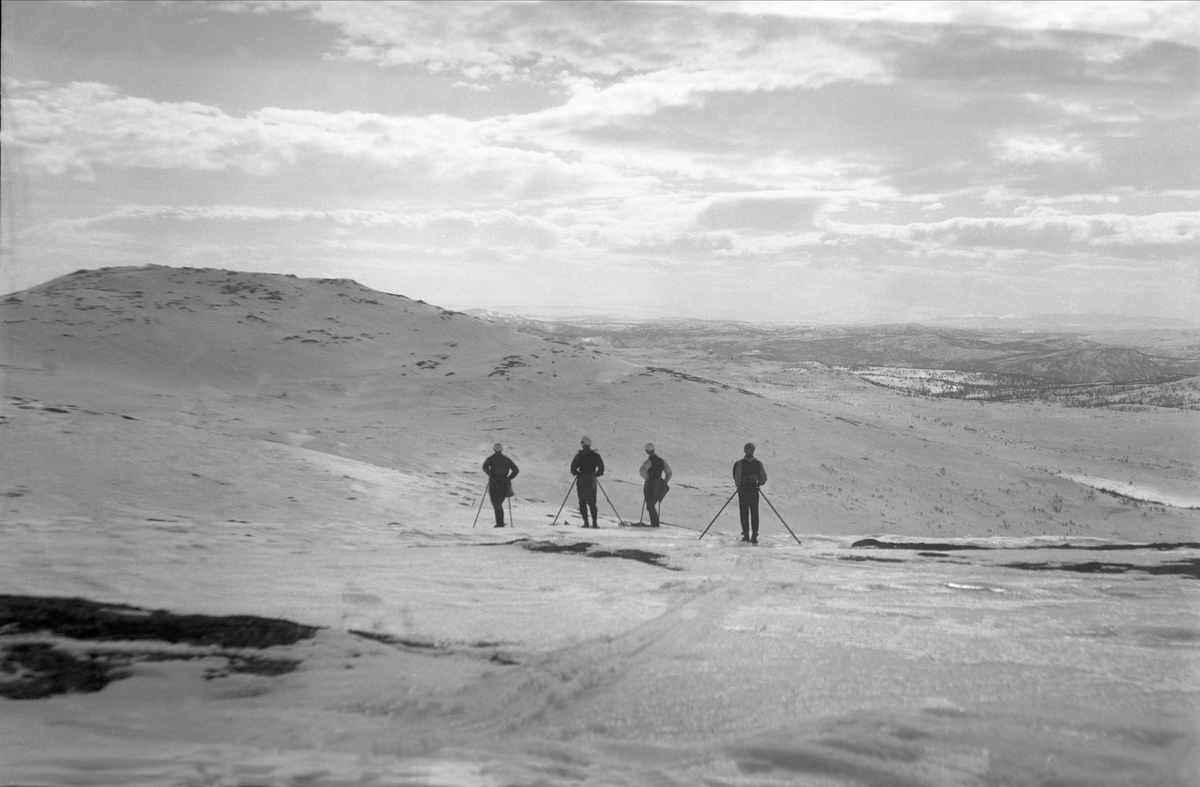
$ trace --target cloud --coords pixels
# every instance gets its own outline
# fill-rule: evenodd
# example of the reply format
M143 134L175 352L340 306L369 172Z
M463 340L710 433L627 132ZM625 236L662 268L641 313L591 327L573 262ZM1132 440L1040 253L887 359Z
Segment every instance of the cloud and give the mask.
M120 94L111 85L77 82L64 86L9 81L5 82L16 123L5 133L5 141L27 151L29 162L52 173L92 178L96 167L209 170L234 169L261 176L294 163L307 152L366 159L386 165L450 150L461 150L470 137L470 123L446 117L398 118L349 111L333 113L267 108L236 118L213 106L192 102L162 102Z
M312 6L312 17L342 30L341 56L390 66L417 66L434 73L453 71L473 80L533 81L556 87L567 99L549 110L505 119L498 130L508 139L525 139L557 130L601 126L629 116L649 115L668 107L697 105L712 93L770 91L797 88L815 89L840 81L886 83L892 77L884 60L859 46L803 24L730 17L687 6L611 3L488 4L350 3Z
M570 98L561 106L506 120L504 127L506 135L523 135L556 128L574 133L587 128L614 123L632 116L651 115L669 107L701 106L707 95L726 92L748 93L800 88L815 89L843 80L882 83L890 80L886 70L878 61L816 38L771 45L747 59L703 68L673 67L627 78L613 85L600 87L590 80L574 80Z
M887 242L894 250L919 249L930 255L956 250L1014 250L1032 253L1074 253L1087 252L1117 256L1145 254L1152 248L1161 256L1194 257L1194 249L1200 242L1200 211L1163 212L1145 215L1110 214L1076 215L1058 213L1047 209L1027 216L1015 217L957 217L934 223L917 222L903 225L887 224L851 224L828 222L821 243L853 247L860 240L872 243Z
M1030 134L1007 135L1003 134L993 144L993 150L999 160L1023 164L1054 163L1064 163L1095 167L1100 163L1100 155L1086 142L1079 139L1066 139Z
M284 235L295 233L302 224L305 233L330 233L338 238L352 232L354 237L365 242L383 238L389 243L423 244L428 247L451 246L524 246L549 249L559 242L562 230L548 221L502 209L480 211L440 210L417 213L346 209L336 210L309 210L227 205L185 207L184 206L126 206L99 216L60 222L60 226L81 229L87 227L141 229L153 224L157 232L174 232L197 236L226 237L239 226L247 228L243 235L250 237L272 225Z
M620 253L650 257L665 257L693 262L717 259L733 251L735 247L733 239L728 234L696 233L688 233L671 237L654 236L632 245L619 246L614 250Z
M706 205L697 215L694 222L698 230L739 230L768 233L794 233L812 228L814 217L822 201L814 198L767 194L750 195L722 195L709 200Z
M989 63L1010 69L1024 61L1043 67L1062 50L1074 50L1061 64L1071 63L1077 77L1080 63L1090 63L1112 76L1125 73L1146 41L1164 40L1200 47L1200 8L1188 2L903 2L529 3L294 3L313 19L341 31L340 56L390 66L415 66L434 72L456 71L471 79L534 80L569 84L580 75L605 83L672 69L684 72L735 72L740 66L769 68L774 47L789 57L777 58L775 70L786 74L810 47L840 47L846 57L847 78L859 78L857 60L875 57L880 40L891 50L900 41L954 55L955 70L962 72ZM939 39L962 44L954 54ZM877 61L879 67L892 59L886 54ZM1004 55L1019 49L1019 57Z
M630 77L673 69L682 72L752 71L773 65L784 82L813 67L805 49L814 46L831 53L830 41L817 39L809 26L786 20L782 22L743 17L735 18L687 5L622 3L459 3L318 3L305 6L314 20L337 27L343 33L342 56L393 66L419 66L435 72L454 70L472 78L545 80L569 86L576 77L620 82ZM842 48L848 75L862 68L847 48ZM838 64L828 59L819 66L821 71L837 71Z
M714 10L732 13L773 15L806 18L819 18L949 25L983 25L1025 30L1078 31L1172 41L1200 48L1200 6L1187 0L1088 0L1084 2L1030 2L1022 0L957 0L879 0L867 3L853 0L812 3L797 3L790 0L748 0L729 2L719 1L703 3Z
M550 151L494 142L495 125L439 115L401 117L353 111L327 112L267 107L239 117L197 102L163 102L123 95L109 85L76 82L64 85L6 80L15 122L6 126L2 142L21 152L24 163L47 173L94 180L98 168L203 171L233 170L258 178L300 168L317 169L322 162L356 163L374 169L394 170L411 182L435 184L447 194L466 190L491 199L537 199L553 193L571 193L583 197L596 190L636 190L637 178L627 179L607 164L567 160ZM353 187L353 172L343 172L344 186Z
M800 4L726 3L269 3L163 5L147 31L105 11L128 61L119 72L85 50L69 67L21 66L7 80L2 142L41 225L13 230L27 255L84 259L269 260L276 266L381 264L423 259L451 293L470 263L485 296L499 283L517 290L522 265L532 266L584 305L578 281L553 278L558 266L670 270L673 283L692 271L717 293L734 281L747 311L823 280L836 290L873 280L886 300L883 278L901 280L925 300L924 278L1026 277L1020 298L1063 279L1038 279L1039 272L1140 268L1148 279L1175 277L1200 243L1196 206L1199 53L1193 46L1103 33L1171 29L1169 7L1187 18L1194 6L913 3ZM95 46L96 13L50 5L66 29ZM258 33L273 41L271 51L314 79L280 80L264 68ZM212 36L178 32L198 16L212 21ZM130 21L146 13L136 4L126 7ZM250 63L231 56L244 43ZM744 271L762 279L755 291Z

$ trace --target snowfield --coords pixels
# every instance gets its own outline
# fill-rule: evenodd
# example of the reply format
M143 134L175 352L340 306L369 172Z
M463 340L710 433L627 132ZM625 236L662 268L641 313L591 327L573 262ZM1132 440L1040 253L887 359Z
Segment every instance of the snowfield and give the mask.
M605 527L596 532L537 524L511 530L473 529L465 518L441 526L183 522L110 522L104 533L30 523L5 535L22 565L4 561L4 592L80 595L184 612L276 616L324 627L311 639L271 652L302 661L298 671L278 677L235 675L205 681L206 660L145 662L101 692L6 703L0 721L5 783L166 785L607 784L1039 784L1066 773L1079 784L1185 784L1194 762L1197 549L1085 552L1036 539L965 540L979 549L939 553L851 548L849 540L803 535L801 548L774 522L757 549L739 544L732 521L699 541L692 530ZM634 547L664 556L665 568L635 560L529 550L530 545L586 542L611 551ZM1017 562L1076 567L1099 557L1114 567L1112 574L1012 568ZM1191 577L1148 572L1190 560Z
M561 345L344 282L313 282L254 274L146 268L70 276L6 303L0 431L0 690L14 694L52 664L101 675L105 685L25 699L0 697L0 784L254 787L444 785L946 785L1192 785L1200 774L1200 511L1176 504L1194 500L1200 416L1194 412L1136 413L907 398L826 369L791 369L765 361ZM177 616L215 616L254 633L253 615L306 634L278 643L214 640L217 621L203 618L206 636L104 638L98 631L39 622L15 609L70 600L96 618L173 623ZM802 542L800 546L764 502L760 546L742 545L733 504L698 538L730 493L730 466L751 438L772 479L764 491ZM566 468L582 434L590 434L607 462L599 530L580 530L573 495L552 527L571 480ZM485 480L478 467L498 439L519 465L512 528L493 529L488 504L473 527ZM619 526L639 513L641 444L652 439L675 471L661 529Z
M1130 499L1143 501L1181 508L1194 509L1200 509L1200 496L1193 496L1167 493L1140 485L1099 478L1077 475L1064 474L1063 477L1095 489Z
M833 367L843 371L847 371L865 380L890 388L927 395L936 396L962 392L970 388L994 388L1004 385L1011 385L1012 378L1000 375L944 369L924 369L893 367Z

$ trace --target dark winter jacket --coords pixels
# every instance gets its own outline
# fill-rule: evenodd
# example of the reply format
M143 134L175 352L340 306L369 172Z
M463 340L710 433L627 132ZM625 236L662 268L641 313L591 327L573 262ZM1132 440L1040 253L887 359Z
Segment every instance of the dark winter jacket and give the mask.
M672 476L672 471L668 464L660 457L652 452L643 463L639 471L641 476L645 480L662 478L668 482Z
M743 458L734 463L733 470L733 479L738 487L746 486L759 487L767 482L767 475L762 462L754 458Z
M519 473L519 469L515 463L508 457L501 453L493 453L484 462L482 466L483 470L492 478L496 479L509 480L514 479Z
M604 472L604 463L599 453L589 448L584 448L577 452L570 466L571 474L577 476L602 476Z

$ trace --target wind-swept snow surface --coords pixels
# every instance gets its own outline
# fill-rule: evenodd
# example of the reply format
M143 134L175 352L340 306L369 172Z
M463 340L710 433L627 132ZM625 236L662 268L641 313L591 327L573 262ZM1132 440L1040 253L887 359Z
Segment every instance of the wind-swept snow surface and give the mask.
M100 689L0 701L0 783L280 787L360 785L1192 785L1200 771L1200 546L1200 512L1105 495L1063 476L1128 479L1140 487L1186 494L1195 479L1196 413L1151 414L925 401L899 396L834 372L798 372L751 361L728 365L685 353L657 358L557 344L347 283L155 268L72 276L6 303L0 465L0 597L86 599L132 621L162 609L178 615L256 616L320 628L311 636L266 647L143 638L113 640L78 628L26 627L17 612L0 621L1 688L30 682L46 664L88 663L112 680ZM624 520L637 518L641 445L651 439L676 470L660 529L622 527L602 496L600 530L580 530L572 494L558 526L549 525L568 491L570 455L588 432L610 466L601 482ZM798 545L765 503L760 546L742 545L733 506L698 538L729 493L730 465L751 438L773 479L765 491L803 543ZM489 505L472 528L485 481L478 467L498 439L519 465L512 529L492 529Z
M852 549L846 540L807 537L801 549L774 522L758 548L739 545L729 528L698 541L689 530L475 529L462 520L434 526L112 521L100 533L73 523L9 526L3 577L4 591L86 596L184 612L254 612L324 626L313 639L269 651L302 662L295 672L275 677L237 674L204 680L215 660L135 662L131 676L97 692L5 704L0 720L5 783L38 784L668 784L1185 784L1194 760L1197 625L1194 613L1199 549L1121 551L1122 571L1092 573L1028 568L1082 565L1102 554L1021 541L983 543L995 549L936 554ZM663 555L666 568L632 560L528 549L536 544L578 545L581 537L610 551L633 548ZM1180 572L1154 575L1147 570L1173 563Z

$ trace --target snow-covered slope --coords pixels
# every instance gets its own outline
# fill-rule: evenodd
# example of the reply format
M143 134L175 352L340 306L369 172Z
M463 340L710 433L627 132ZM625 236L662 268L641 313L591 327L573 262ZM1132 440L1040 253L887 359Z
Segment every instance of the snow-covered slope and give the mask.
M1187 784L1196 767L1198 511L1104 495L1078 479L1107 479L1184 498L1196 479L1196 414L1142 414L943 402L902 397L833 371L559 344L343 281L151 267L75 274L5 301L0 416L0 596L76 597L185 614L255 615L322 627L313 637L263 650L180 643L111 641L0 622L9 682L30 668L13 653L89 653L132 674L97 691L0 702L0 784L228 785L807 784ZM609 463L602 485L624 520L638 519L642 443L653 440L676 471L660 531L622 527L603 496L601 530L579 531L573 500L551 528L571 481L566 465L586 432ZM764 502L761 546L740 546L735 502L697 539L730 494L729 471L745 440L754 440L772 478L765 491L803 546ZM488 505L473 529L484 480L478 466L498 439L519 464L512 530L491 529ZM870 536L901 548L854 545Z
M674 492L664 502L669 521L702 528L728 496L730 467L746 441L755 442L772 478L768 493L796 528L809 532L1000 535L1093 535L1180 540L1192 522L1169 509L1148 522L1140 510L1115 505L1055 473L1093 475L1186 488L1194 474L1195 418L1185 413L1143 418L907 400L833 372L756 375L754 367L710 368L690 360L555 343L349 282L229 272L152 267L76 273L5 301L4 394L49 406L71 407L190 427L188 452L175 462L153 459L180 439L156 438L142 447L125 421L110 455L151 460L152 470L140 476L151 489L189 488L193 462L209 451L198 437L220 436L229 451L250 457L278 442L427 478L441 485L441 511L470 506L483 482L478 466L499 440L522 468L515 511L529 522L552 518L572 479L565 471L583 433L591 436L609 465L604 487L623 518L636 519L641 504L639 467L644 442L654 441L676 472ZM1141 478L1144 467L1120 467L1109 446L1140 441L1152 444L1169 463ZM211 460L250 501L264 488L225 460ZM10 482L25 483L20 462ZM403 521L404 510L380 515Z

